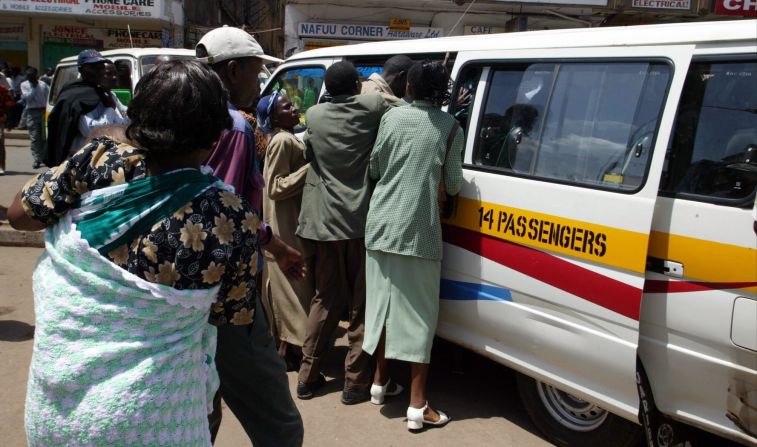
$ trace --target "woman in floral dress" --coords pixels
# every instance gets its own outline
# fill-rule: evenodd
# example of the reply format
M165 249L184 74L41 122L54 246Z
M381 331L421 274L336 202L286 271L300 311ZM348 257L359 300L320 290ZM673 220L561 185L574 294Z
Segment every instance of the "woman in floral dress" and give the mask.
M33 281L36 319L35 343L28 384L25 420L28 441L31 446L66 445L145 445L210 446L207 414L218 383L214 365L215 328L211 323L247 324L252 320L257 296L255 285L259 244L266 242L285 272L295 276L302 274L300 254L271 237L259 237L260 221L252 207L201 166L212 144L230 123L226 105L227 95L217 75L197 62L171 61L143 77L128 112L132 123L126 133L133 145L99 137L61 165L35 176L23 187L7 214L16 229L33 230L46 228L46 248L35 270Z

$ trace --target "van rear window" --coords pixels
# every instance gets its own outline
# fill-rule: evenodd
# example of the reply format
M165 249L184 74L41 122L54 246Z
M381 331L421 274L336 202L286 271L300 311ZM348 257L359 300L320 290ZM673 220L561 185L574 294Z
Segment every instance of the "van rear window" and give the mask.
M666 63L631 60L627 62L571 62L516 64L491 67L489 72L483 112L473 155L474 164L513 174L584 186L623 191L637 191L644 183L664 100L671 76L670 68ZM481 67L469 67L480 71Z

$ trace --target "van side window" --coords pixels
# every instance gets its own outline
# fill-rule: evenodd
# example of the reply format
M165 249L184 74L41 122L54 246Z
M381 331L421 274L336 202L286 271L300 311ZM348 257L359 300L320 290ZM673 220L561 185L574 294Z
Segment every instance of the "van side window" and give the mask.
M118 98L121 103L128 106L132 98L133 93L132 90L132 65L131 61L124 59L114 60L117 77L117 86L111 90Z
M50 93L49 96L49 104L54 105L58 95L63 87L65 85L78 79L79 73L76 65L71 65L67 66L62 66L58 67L54 75Z
M306 126L306 113L309 108L318 103L319 96L323 85L323 78L325 74L325 68L321 66L315 67L297 67L279 72L274 79L269 82L264 93L266 95L276 91L287 96L290 100L300 111L300 124L294 128L296 133L304 131Z
M458 76L459 81L456 85L449 108L450 112L459 122L461 127L467 136L470 123L470 117L473 112L473 103L476 95L476 91L482 74L482 66L468 66Z
M696 61L692 63L685 81L661 185L661 193L696 200L733 205L752 204L749 198L754 196L757 179L757 59L734 61Z
M623 62L580 62L517 64L493 67L491 71L482 120L474 154L474 163L519 175L553 180L566 183L613 190L630 191L639 189L644 181L663 104L670 78L670 68L664 63L636 61Z

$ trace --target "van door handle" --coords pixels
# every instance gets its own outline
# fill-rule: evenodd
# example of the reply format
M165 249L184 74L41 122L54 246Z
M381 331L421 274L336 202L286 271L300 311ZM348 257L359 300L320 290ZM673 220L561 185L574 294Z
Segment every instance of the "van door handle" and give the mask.
M682 278L684 275L684 267L682 263L674 261L657 258L649 256L647 259L647 263L646 268L647 270L673 277Z

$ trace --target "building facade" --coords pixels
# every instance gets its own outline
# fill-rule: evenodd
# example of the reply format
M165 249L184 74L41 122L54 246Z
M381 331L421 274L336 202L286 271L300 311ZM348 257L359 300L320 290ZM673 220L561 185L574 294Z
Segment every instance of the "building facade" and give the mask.
M0 0L0 58L12 66L54 67L61 58L74 55L83 49L93 48L102 50L129 47L182 47L184 27L183 1L171 0Z
M417 1L331 0L327 3L311 0L290 0L286 4L284 29L285 55L315 48L377 40L421 38L534 30L712 20L757 16L757 0L527 0L519 1L477 0L423 0Z

